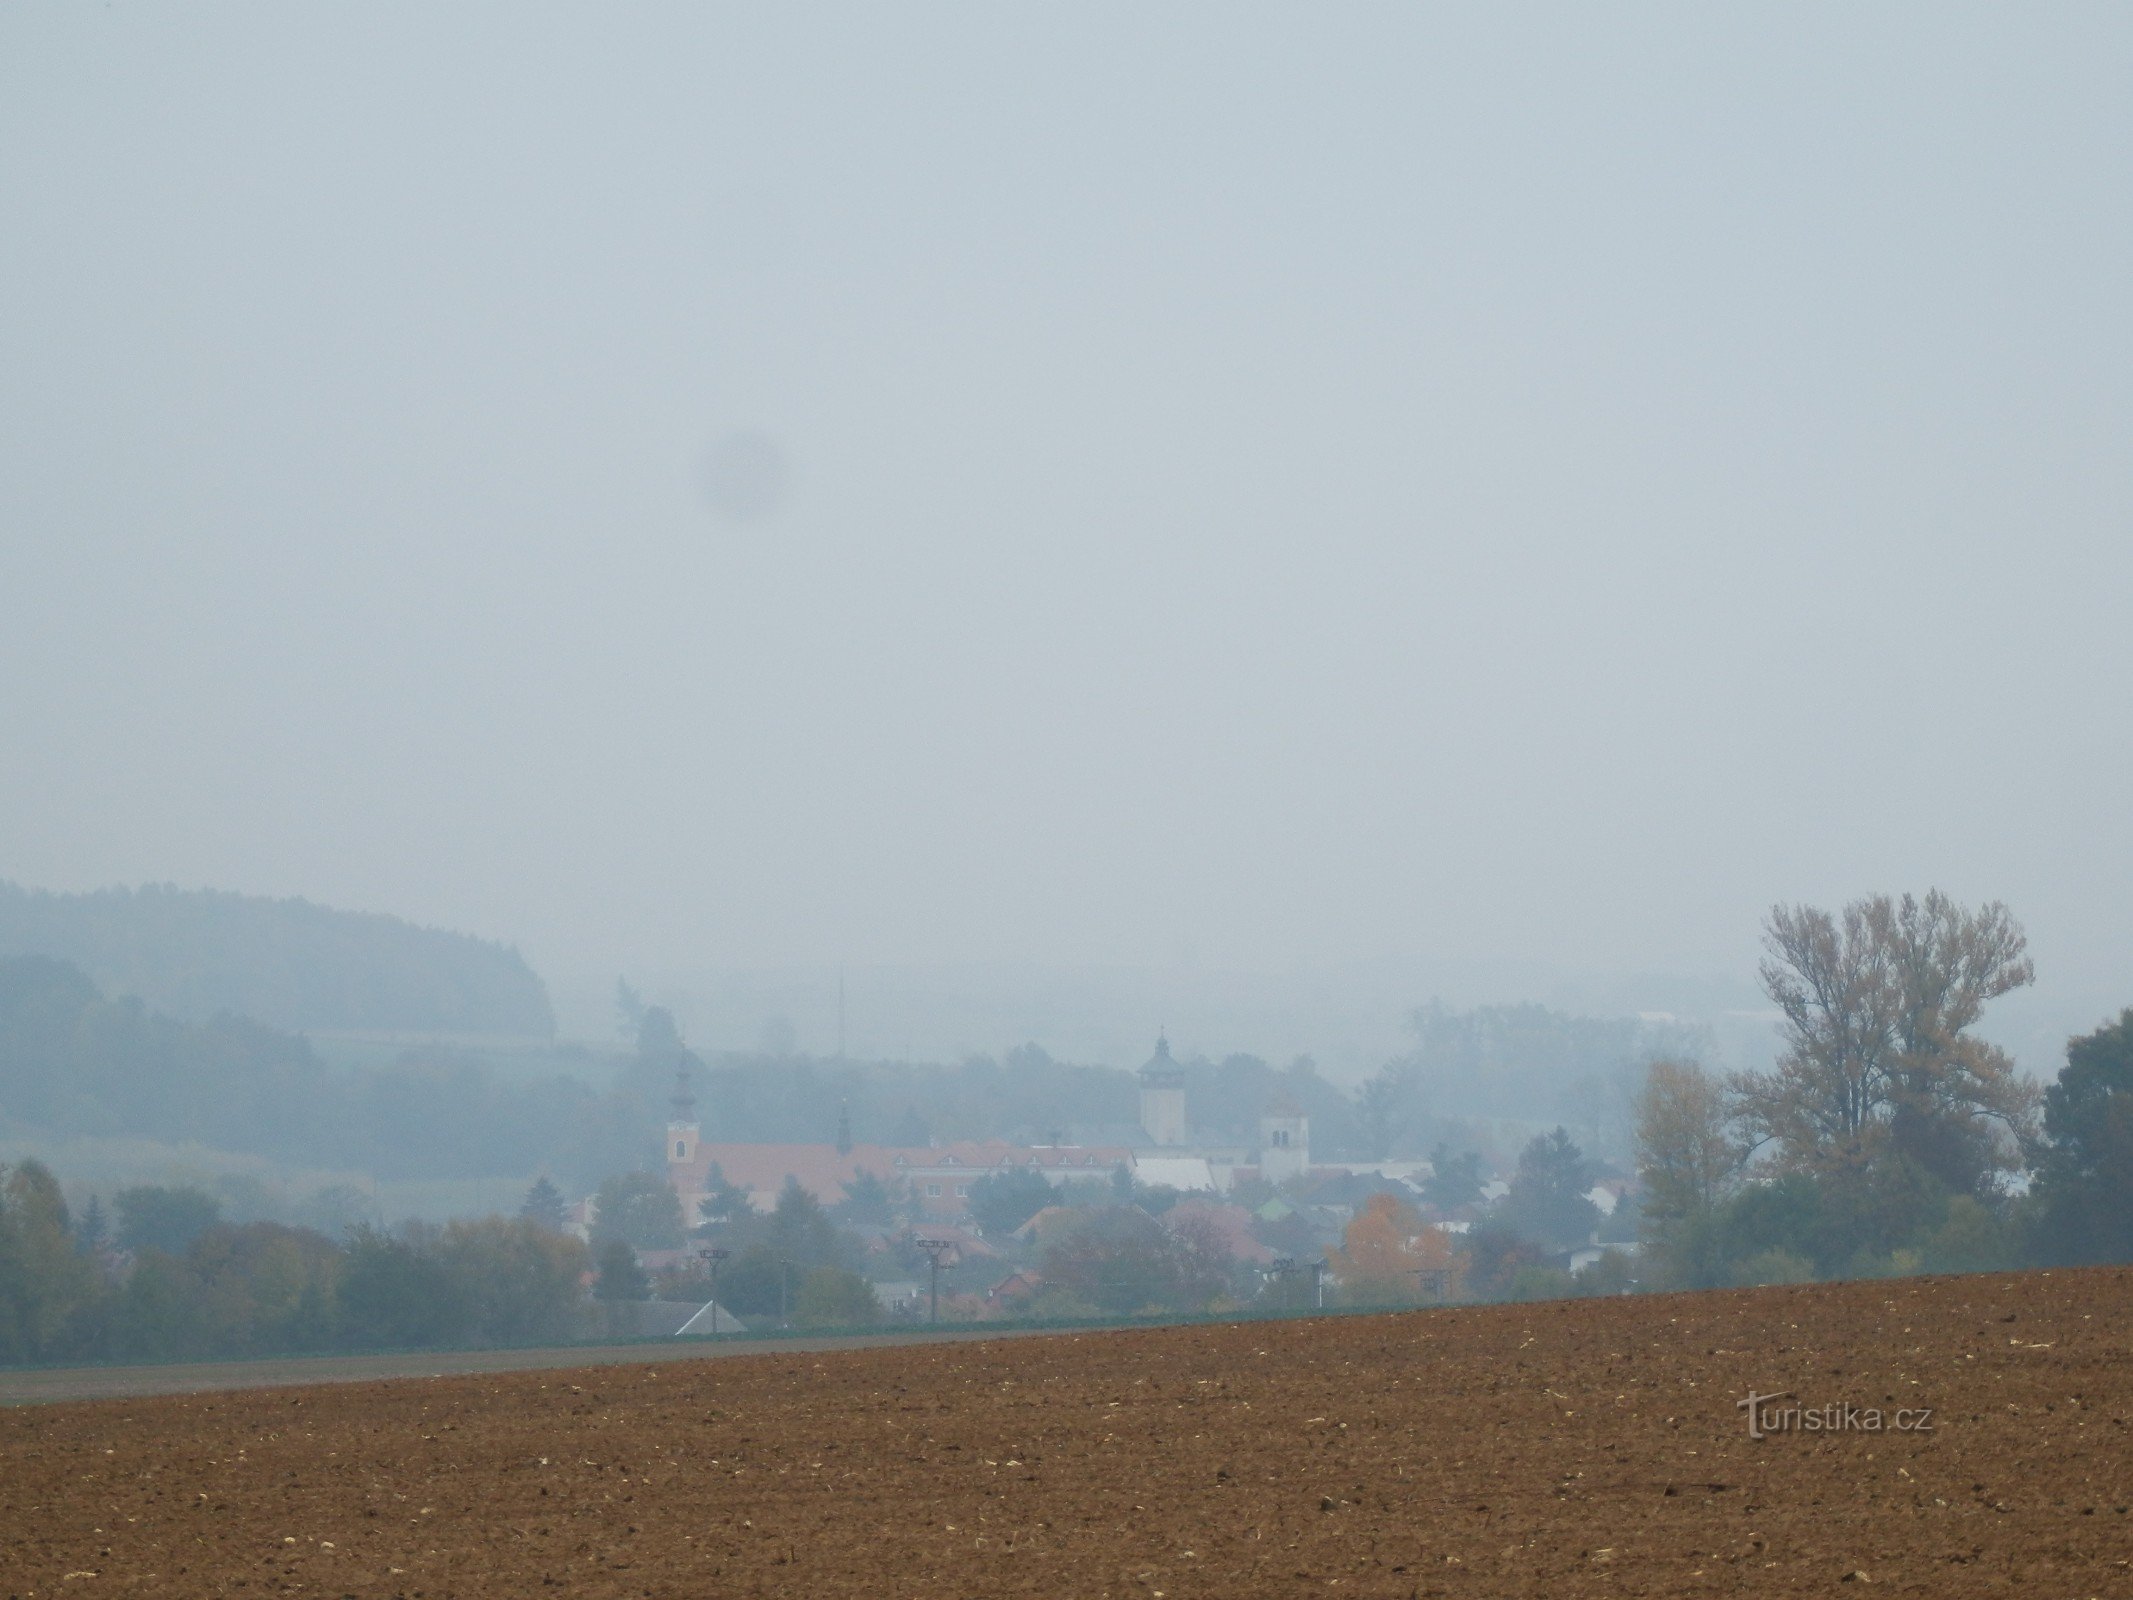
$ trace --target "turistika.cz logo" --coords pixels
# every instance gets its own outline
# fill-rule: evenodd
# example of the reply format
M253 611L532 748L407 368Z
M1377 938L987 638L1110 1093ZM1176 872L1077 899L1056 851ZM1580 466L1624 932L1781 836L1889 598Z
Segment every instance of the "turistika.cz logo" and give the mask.
M1751 1393L1735 1405L1745 1412L1750 1438L1760 1440L1775 1434L1897 1431L1912 1432L1932 1431L1934 1407L1904 1408L1890 1412L1845 1402L1832 1402L1816 1406L1779 1403L1795 1399L1789 1392L1769 1394Z

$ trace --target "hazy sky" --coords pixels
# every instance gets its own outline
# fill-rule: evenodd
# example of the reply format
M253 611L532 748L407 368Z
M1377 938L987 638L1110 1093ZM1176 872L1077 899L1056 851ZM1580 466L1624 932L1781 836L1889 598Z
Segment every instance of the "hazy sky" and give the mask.
M1199 963L1284 971L1350 961L1465 956L1748 973L1767 905L1932 885L2014 907L2048 976L2133 992L2133 649L2133 8L2096 7L550 6L5 6L0 39L0 876L58 889L150 880L307 896L515 940L549 974L817 962Z

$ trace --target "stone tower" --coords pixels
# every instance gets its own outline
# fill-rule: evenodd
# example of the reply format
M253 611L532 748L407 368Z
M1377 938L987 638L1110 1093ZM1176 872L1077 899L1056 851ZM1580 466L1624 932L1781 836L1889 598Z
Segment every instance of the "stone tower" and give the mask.
M1260 1174L1266 1182L1276 1185L1305 1174L1310 1168L1308 1145L1308 1118L1300 1106L1285 1092L1281 1092L1270 1102L1260 1120Z
M1183 1146L1187 1140L1183 1069L1171 1055L1166 1036L1159 1035L1154 1054L1140 1070L1140 1122L1147 1137L1157 1146Z

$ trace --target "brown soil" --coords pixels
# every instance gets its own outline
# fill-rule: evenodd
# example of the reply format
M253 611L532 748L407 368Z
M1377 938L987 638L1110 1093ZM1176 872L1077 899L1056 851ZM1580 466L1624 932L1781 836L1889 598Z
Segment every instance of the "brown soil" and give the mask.
M719 1596L1128 1596L1875 1593L2133 1596L2133 1363L2128 1357L2133 1271L1874 1283L1101 1334L62 1404L0 1412L0 1595L184 1594ZM1932 1408L1931 1431L1749 1436L1738 1401L1750 1390L1861 1408Z

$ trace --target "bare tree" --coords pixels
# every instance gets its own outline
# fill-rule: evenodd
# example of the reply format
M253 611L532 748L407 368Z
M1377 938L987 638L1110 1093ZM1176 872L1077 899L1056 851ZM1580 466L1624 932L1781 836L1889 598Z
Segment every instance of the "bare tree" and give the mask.
M2017 1161L2034 1136L2037 1096L2004 1052L1968 1034L1988 1001L2034 980L2022 929L1997 901L1970 912L1935 890L1923 898L1877 896L1851 903L1839 916L1808 906L1774 907L1766 924L1762 985L1784 1018L1785 1049L1773 1071L1737 1075L1732 1082L1745 1125L1756 1143L1774 1143L1785 1165L1812 1171L1855 1171L1886 1150L1910 1155L1952 1189L1973 1189Z
M2019 1076L2007 1052L1967 1033L1980 1019L1987 1002L2035 980L2023 930L2003 905L1996 902L1968 912L1934 890L1919 902L1906 895L1889 916L1889 937L1900 994L1891 1067L1891 1141L1954 1190L2036 1151L2040 1086Z

